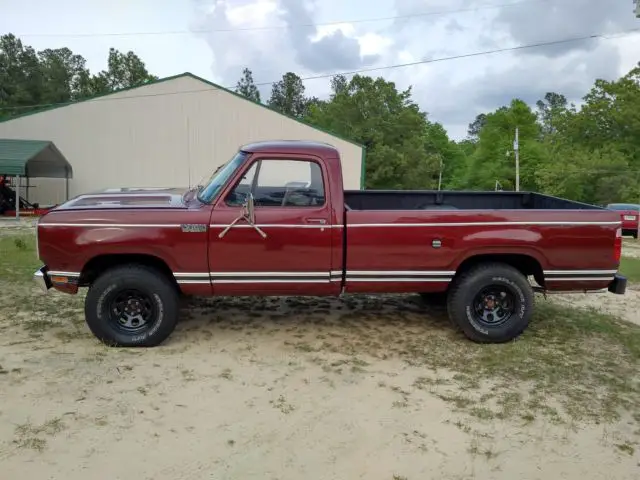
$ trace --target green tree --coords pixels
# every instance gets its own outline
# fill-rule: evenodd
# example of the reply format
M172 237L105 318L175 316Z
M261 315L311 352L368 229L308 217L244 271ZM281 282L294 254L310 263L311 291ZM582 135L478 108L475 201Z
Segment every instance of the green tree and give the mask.
M237 83L235 90L238 93L255 102L260 103L261 101L260 93L255 83L253 78L252 71L248 68L244 68L242 77Z
M11 116L33 110L29 106L46 103L47 99L44 94L44 82L37 54L32 47L23 45L20 39L11 34L0 36L0 117Z
M495 188L495 182L499 181L505 189L511 190L515 189L515 162L513 145L516 127L519 131L520 169L520 190L537 190L535 171L544 164L545 150L539 141L540 133L540 127L536 120L536 115L526 103L517 99L512 101L509 107L502 107L493 113L486 115L486 122L480 131L476 149L469 163L466 175L466 188L485 189L489 190Z
M592 150L585 147L577 147L573 145L548 145L549 162L535 173L541 191L545 193L589 203L603 205L616 202L630 202L637 203L639 194L637 186L639 182L638 172L630 171L627 159L623 154L609 147Z
M468 125L468 136L473 139L477 139L482 129L486 123L487 118L486 114L482 113L477 115L474 121Z
M108 61L108 69L95 76L91 75L82 56L75 54L68 48L48 49L36 53L32 47L26 46L13 34L0 36L0 117L9 117L38 109L51 104L59 104L84 98L96 94L108 93L117 89L136 86L157 78L147 72L143 62L132 52L123 54L114 49L110 49Z
M439 158L428 151L426 138L427 126L426 116L411 98L411 89L399 92L394 83L380 78L375 79L367 76L355 75L346 85L341 81L332 82L333 90L330 101L318 103L311 108L307 119L314 124L363 144L367 149L366 188L435 188L439 169Z
M134 52L130 51L125 54L113 48L110 48L108 58L107 69L100 72L91 79L91 84L90 89L92 94L102 94L111 92L115 90L137 86L159 79L148 72L144 63Z
M459 179L463 176L466 169L466 157L464 152L457 143L450 139L445 129L441 124L427 121L426 124L423 137L425 150L428 156L434 157L439 166L442 161L442 189L451 189L459 187L460 182Z
M538 120L541 126L541 133L544 135L552 135L558 132L566 116L568 108L567 100L564 95L552 92L548 92L545 96L544 100L540 100L536 103L538 110L537 114Z
M332 99L336 95L345 92L348 87L349 83L345 75L336 75L331 78L330 83L331 88L332 92Z
M272 84L272 90L268 105L272 108L290 116L301 118L305 116L308 110L310 101L305 95L305 87L300 77L293 72L288 72L283 75L281 80Z
M564 132L570 142L594 150L606 145L609 149L621 152L629 161L630 165L636 168L640 168L640 64L617 81L596 80L594 87L584 98L584 104L580 111L572 114Z
M59 49L47 49L38 53L39 60L43 83L43 94L49 102L56 103L60 103L81 98L90 93L90 75L89 71L86 67L86 60L80 55L73 54L71 50L67 48L61 48Z

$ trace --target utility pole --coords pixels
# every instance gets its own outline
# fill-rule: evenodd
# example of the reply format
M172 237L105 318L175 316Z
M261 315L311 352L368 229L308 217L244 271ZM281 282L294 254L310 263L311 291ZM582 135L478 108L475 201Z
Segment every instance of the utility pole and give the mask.
M515 190L518 191L520 190L520 177L519 154L519 130L516 126L515 133L515 139L513 145L515 153L516 178L516 183Z
M441 189L442 180L443 166L443 160L441 155L438 155L440 160L439 178L438 183L438 191L442 190Z

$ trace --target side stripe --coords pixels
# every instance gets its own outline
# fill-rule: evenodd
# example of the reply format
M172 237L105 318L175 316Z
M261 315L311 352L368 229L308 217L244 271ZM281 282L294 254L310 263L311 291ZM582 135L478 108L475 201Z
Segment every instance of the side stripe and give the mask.
M589 277L552 277L545 279L552 282L569 281L579 282L592 281L609 281L613 280L614 276L606 277L597 277L591 276Z
M616 270L551 270L547 271L544 271L545 280L551 282L569 282L608 281L613 280Z
M40 223L38 228L51 227L71 227L94 228L181 228L181 224L118 224L112 223L108 224L92 223Z
M347 228L372 227L457 227L480 226L562 226L585 225L599 226L612 225L622 225L621 221L608 222L586 221L498 221L494 222L449 222L427 223L382 223L360 224L348 224Z
M451 277L455 275L456 271L355 271L350 270L346 272L348 276L408 276L412 277L419 276L428 277L435 276L439 277L443 276L447 276Z
M546 275L551 275L555 276L560 275L609 275L607 274L614 275L618 270L548 270L543 272Z
M362 283L371 282L382 283L380 282L420 283L449 283L452 279L448 277L435 278L419 277L351 277L347 277L346 282L357 282Z
M621 226L622 221L608 222L586 221L497 221L495 222L441 222L407 223L379 223L357 224L347 224L346 228L416 228L469 227L510 226L574 226L578 225L585 226ZM56 227L102 228L181 228L182 224L151 224L91 223L40 223L39 227L45 228ZM256 224L261 228L285 228L308 229L341 229L346 227L341 224L331 225L281 224ZM226 228L229 224L210 224L209 228ZM250 225L240 223L232 228L254 228Z
M299 277L303 278L310 277L316 277L327 278L330 276L330 272L210 272L211 277L215 278L238 277L251 277L264 278L281 277L285 278L292 277Z
M333 271L329 272L223 272L195 273L181 272L173 274L179 284L200 284L212 282L222 284L259 283L324 283L342 281L343 271ZM347 271L345 280L356 282L450 282L456 272L450 271Z

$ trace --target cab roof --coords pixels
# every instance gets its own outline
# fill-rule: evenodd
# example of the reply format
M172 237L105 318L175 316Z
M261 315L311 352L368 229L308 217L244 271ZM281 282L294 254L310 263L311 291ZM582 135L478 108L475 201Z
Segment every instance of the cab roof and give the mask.
M315 141L303 140L276 140L274 141L264 141L252 143L242 146L239 150L251 153L296 153L301 152L325 156L338 156L338 152L337 148L327 143Z

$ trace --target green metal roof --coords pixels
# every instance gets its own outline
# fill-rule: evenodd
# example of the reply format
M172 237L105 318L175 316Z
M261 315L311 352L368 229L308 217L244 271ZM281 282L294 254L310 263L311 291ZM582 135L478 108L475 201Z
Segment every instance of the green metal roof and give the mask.
M51 141L12 139L0 139L0 175L25 176L36 178L72 178L72 167L62 154Z

